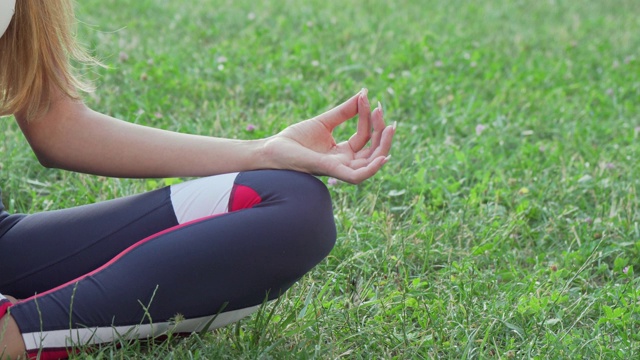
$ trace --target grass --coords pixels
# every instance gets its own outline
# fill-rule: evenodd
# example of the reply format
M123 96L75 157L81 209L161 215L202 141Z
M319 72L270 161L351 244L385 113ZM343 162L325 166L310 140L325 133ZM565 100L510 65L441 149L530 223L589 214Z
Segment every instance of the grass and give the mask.
M640 144L640 21L636 1L427 1L249 1L87 0L79 4L80 38L111 68L90 70L100 89L86 100L93 108L133 122L185 132L248 139L269 135L292 123L318 114L366 86L373 101L382 101L388 121L399 121L392 159L376 177L357 187L339 183L331 188L340 238L332 254L278 301L240 323L209 333L158 343L137 343L101 348L91 358L352 358L631 359L640 356L640 281L633 271L640 268L640 238L638 189ZM13 212L29 212L59 208L135 193L166 184L170 179L145 180L105 179L40 168L14 123L4 120L2 126L0 176L5 204ZM353 123L338 130L337 137L347 138L355 129Z

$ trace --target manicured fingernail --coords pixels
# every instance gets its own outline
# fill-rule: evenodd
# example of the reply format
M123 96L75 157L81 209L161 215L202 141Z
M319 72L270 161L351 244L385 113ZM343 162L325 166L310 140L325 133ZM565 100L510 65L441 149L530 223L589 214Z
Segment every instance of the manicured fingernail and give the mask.
M395 131L397 127L397 121L394 121L393 126L393 130Z
M379 100L378 103L378 108L381 114L383 114L383 109L381 104Z
M365 88L364 87L361 91L361 95L359 99L366 110L370 108L370 104L367 96L368 90Z

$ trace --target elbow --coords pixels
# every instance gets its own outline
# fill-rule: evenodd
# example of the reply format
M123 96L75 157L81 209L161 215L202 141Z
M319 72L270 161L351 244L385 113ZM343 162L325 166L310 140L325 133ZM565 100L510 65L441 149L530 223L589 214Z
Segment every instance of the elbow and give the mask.
M84 105L80 103L68 102L62 102L55 105L42 117L34 120L28 121L24 118L20 117L16 117L23 133L38 161L41 165L47 168L53 168L66 169L69 157L70 130L74 125L72 120L80 115L85 109Z
M63 168L62 160L63 158L61 151L64 148L63 141L56 136L54 131L47 131L51 129L44 129L44 131L38 128L38 125L31 125L27 128L23 127L23 132L27 141L38 161L43 167L50 168Z
M43 167L48 168L62 168L61 163L55 155L55 152L48 146L39 142L29 141L32 150L36 157L38 161Z
M34 149L34 155L35 153L37 159L40 164L41 165L46 168L56 169L62 168L61 163L48 153L42 151L38 151Z

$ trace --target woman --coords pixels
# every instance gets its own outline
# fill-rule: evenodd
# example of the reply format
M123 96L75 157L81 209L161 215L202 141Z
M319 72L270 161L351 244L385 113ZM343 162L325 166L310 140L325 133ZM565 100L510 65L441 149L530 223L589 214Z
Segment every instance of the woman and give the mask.
M13 114L39 161L45 166L106 176L125 177L203 177L144 194L74 208L29 215L7 213L0 200L0 294L0 350L4 357L37 356L44 358L65 358L73 347L110 342L120 337L147 338L168 332L185 333L225 325L249 314L266 299L275 299L328 254L336 239L329 193L321 182L309 174L328 175L356 184L374 175L386 162L396 126L385 126L380 105L371 112L365 89L334 109L313 118L291 126L275 136L259 140L243 141L174 133L120 121L87 108L78 95L89 87L71 72L69 57L86 62L93 61L75 44L71 30L74 19L71 1L0 0L0 115ZM331 134L334 127L358 115L357 132L347 141L337 144Z

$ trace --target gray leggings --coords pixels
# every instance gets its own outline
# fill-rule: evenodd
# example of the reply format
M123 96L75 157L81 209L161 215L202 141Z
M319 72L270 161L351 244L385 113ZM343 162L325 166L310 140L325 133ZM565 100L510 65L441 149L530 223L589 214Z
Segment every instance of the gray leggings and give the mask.
M147 338L161 335L167 332L186 333L227 324L247 315L264 301L276 298L325 257L334 245L336 234L329 194L322 182L312 176L291 171L262 170L200 179L138 195L75 208L28 215L9 215L0 207L0 292L24 299L7 308L18 324L30 356L39 353L42 359L64 357L72 347L110 342L124 334L129 338Z

